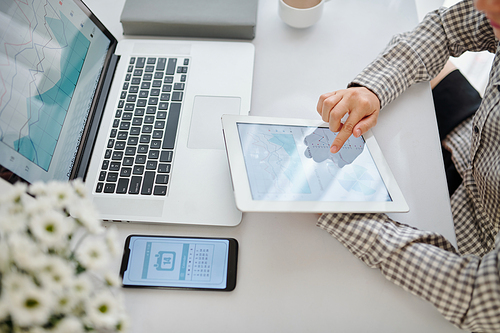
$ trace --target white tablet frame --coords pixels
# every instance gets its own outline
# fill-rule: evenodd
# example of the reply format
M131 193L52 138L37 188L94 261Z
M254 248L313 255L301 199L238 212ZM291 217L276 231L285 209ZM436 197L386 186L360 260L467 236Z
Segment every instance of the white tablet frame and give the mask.
M329 127L322 121L299 119L232 115L222 115L222 122L223 132L237 208L243 212L281 212L320 213L330 212L335 213L399 212L408 212L409 208L373 134L370 130L363 135L366 144L392 200L387 202L365 202L341 201L337 202L325 201L277 201L253 200L237 125L238 123L321 127Z

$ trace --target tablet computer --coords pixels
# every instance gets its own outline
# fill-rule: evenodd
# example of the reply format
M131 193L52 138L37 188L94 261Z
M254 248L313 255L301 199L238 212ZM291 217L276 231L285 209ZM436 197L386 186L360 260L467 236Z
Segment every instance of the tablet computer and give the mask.
M407 212L409 208L397 183L371 131L358 138L351 136L337 154L330 153L330 147L337 133L330 131L327 124L321 121L281 118L228 115L222 115L222 125L237 208L244 212L360 212Z

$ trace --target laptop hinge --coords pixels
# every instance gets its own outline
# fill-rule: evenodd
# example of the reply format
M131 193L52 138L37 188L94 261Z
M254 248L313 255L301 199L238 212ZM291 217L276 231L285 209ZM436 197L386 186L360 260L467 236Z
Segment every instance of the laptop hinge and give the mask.
M97 103L95 107L95 111L92 115L92 119L89 119L89 126L86 131L86 136L82 140L83 146L76 158L72 173L70 179L79 178L85 180L88 167L101 121L115 72L120 57L114 54L112 54L107 69L105 70L103 84L99 92L97 92L95 99Z

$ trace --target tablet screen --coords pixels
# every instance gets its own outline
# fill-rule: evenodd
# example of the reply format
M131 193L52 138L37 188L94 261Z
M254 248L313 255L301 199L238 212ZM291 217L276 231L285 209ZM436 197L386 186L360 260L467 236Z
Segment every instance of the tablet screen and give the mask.
M238 122L237 127L253 200L278 201L355 201L387 202L392 201L387 188L384 183L363 138L350 137L338 153L332 154L329 149L337 133L330 131L327 127L242 123Z

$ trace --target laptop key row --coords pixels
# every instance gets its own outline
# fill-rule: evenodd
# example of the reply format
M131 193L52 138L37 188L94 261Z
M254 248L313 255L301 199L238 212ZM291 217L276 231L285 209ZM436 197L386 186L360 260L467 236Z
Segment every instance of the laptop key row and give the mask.
M102 193L136 194L166 196L172 168L173 152L187 75L189 59L142 57L132 57L129 66L122 88L118 105L109 138L95 192Z

